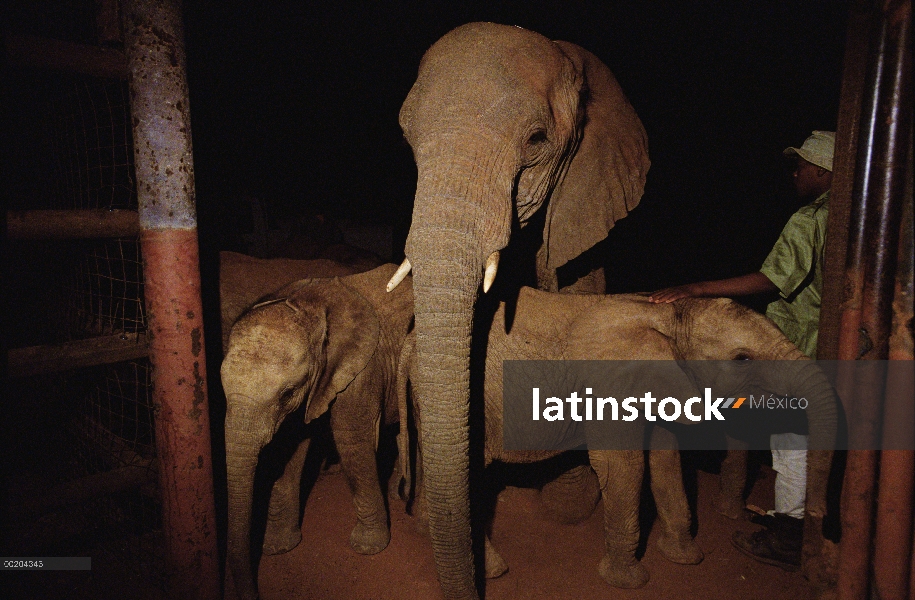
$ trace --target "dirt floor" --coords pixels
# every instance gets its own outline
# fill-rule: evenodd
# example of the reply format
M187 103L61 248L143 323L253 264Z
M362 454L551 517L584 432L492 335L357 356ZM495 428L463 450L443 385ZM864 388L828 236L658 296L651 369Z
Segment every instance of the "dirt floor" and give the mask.
M719 480L714 465L705 464L702 455L684 453L684 473L696 517L696 540L706 555L703 563L694 567L668 563L655 548L651 506L644 510L642 560L652 578L641 590L620 590L609 587L596 573L603 546L602 511L600 504L588 520L576 525L562 525L546 516L536 488L507 485L497 499L491 539L509 565L509 572L485 583L485 600L582 599L761 599L813 600L817 592L801 575L758 563L736 551L729 542L733 531L758 527L749 522L733 522L712 510ZM287 554L261 557L259 579L262 600L435 600L440 598L429 539L417 531L413 517L405 513L405 505L399 498L390 501L392 543L379 555L363 556L352 552L347 541L355 519L348 486L338 468L318 473L304 507L302 544ZM165 600L168 596L147 577L141 577L113 556L110 542L91 548L61 546L41 555L92 556L92 571L3 573L0 583L6 598L38 599L120 599ZM767 508L772 506L773 472L766 466L761 466L749 502ZM63 515L42 517L48 527L63 532ZM225 599L236 600L234 584L227 574ZM157 560L146 566L155 571Z
M654 547L654 534L648 535L642 560L651 574L651 581L641 590L620 590L609 587L597 574L596 565L603 552L601 505L587 521L576 525L561 525L545 516L537 489L509 486L499 495L491 539L511 568L499 579L486 581L485 600L532 599L732 599L782 599L800 600L816 598L815 590L801 575L758 563L736 551L730 544L731 534L739 528L756 528L752 523L732 521L714 512L712 505L718 486L717 474L684 466L692 481L697 519L697 541L707 557L699 566L669 564ZM433 600L440 598L429 540L415 530L413 518L405 513L402 501L391 501L392 540L387 549L375 556L359 556L349 548L348 537L355 518L344 476L338 471L321 474L312 490L304 510L302 543L289 553L261 558L259 580L262 599L337 600ZM764 507L772 507L773 472L763 466L748 502ZM228 600L235 598L230 576L226 578Z

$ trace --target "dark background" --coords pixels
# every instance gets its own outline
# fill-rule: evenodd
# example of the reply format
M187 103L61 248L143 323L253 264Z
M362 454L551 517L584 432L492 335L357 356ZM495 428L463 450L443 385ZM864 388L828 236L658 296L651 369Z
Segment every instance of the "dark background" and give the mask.
M641 205L613 230L604 248L610 291L637 291L704 278L729 276L757 269L795 206L781 149L800 144L812 129L835 130L847 12L844 2L729 2L520 2L379 2L347 1L294 3L202 2L185 4L187 50L201 229L207 232L230 232L236 226L225 218L245 210L220 211L247 192L264 198L277 217L304 211L389 224L394 228L394 258L399 260L411 215L416 170L397 123L398 110L413 81L422 53L443 34L462 23L484 20L523 26L550 37L575 42L599 56L614 72L647 129L652 166Z
M239 239L252 228L248 196L263 201L273 228L300 216L317 214L392 226L394 260L400 259L411 216L416 170L397 123L398 110L412 83L423 52L447 31L466 22L484 20L523 26L552 38L573 41L598 55L616 75L647 129L652 165L642 203L616 227L599 251L607 263L609 291L641 291L699 279L724 277L757 269L795 206L782 148L800 144L812 129L835 130L848 3L829 0L693 1L678 2L416 1L251 2L204 0L184 3L186 47L194 146L198 216L204 258L222 249L244 250ZM6 4L3 30L94 43L93 1L44 0ZM28 106L28 94L13 85L3 94L6 107ZM25 155L20 142L4 154L13 159ZM23 205L12 180L13 206ZM5 123L15 129L15 113Z
M192 125L204 306L209 323L218 323L218 251L247 250L242 236L253 231L250 197L261 200L273 229L311 214L383 225L393 230L391 258L399 263L410 223L417 170L396 120L425 50L446 32L464 23L482 20L518 25L583 46L601 58L615 74L647 130L651 165L642 202L594 251L606 267L609 292L648 291L687 282L738 275L758 269L796 205L784 147L798 145L815 129L836 130L848 5L843 0L661 1L392 1L256 2L233 0L200 0L184 2L186 51ZM2 190L10 208L46 208L40 185L49 176L42 146L41 107L55 87L73 90L72 77L3 63ZM4 246L9 266L4 325L8 347L46 343L35 324L48 321L40 303L47 294L47 272L66 268L58 244L18 242ZM2 31L87 43L97 43L92 0L32 0L4 3L0 11ZM764 308L765 298L752 298L749 305ZM206 337L213 344L220 339L215 330Z

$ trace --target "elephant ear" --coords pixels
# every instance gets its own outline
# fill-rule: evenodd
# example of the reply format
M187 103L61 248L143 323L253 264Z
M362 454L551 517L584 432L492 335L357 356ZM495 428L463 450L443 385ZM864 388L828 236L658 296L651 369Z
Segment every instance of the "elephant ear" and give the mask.
M323 341L325 362L323 372L319 373L317 381L306 409L305 422L309 422L325 413L337 395L346 389L367 366L377 348L380 335L380 321L374 308L363 296L338 279L308 280L297 282L298 290L288 301L301 304L304 310L326 310L326 334Z
M647 136L641 122L612 73L595 55L574 44L557 40L557 45L584 75L585 87L582 94L580 110L584 110L583 129L579 147L564 176L553 192L547 210L544 237L548 268L555 269L581 254L605 238L617 220L624 218L639 202L642 196L649 167Z

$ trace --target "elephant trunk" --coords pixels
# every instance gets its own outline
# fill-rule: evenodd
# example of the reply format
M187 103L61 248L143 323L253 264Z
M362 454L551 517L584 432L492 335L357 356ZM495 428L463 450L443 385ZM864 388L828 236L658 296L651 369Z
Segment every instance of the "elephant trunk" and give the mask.
M794 375L794 385L791 389L796 390L799 398L802 393L808 402L806 412L809 433L807 462L808 480L806 511L808 515L822 519L826 511L826 487L837 435L838 413L838 402L833 388L823 371L814 361L804 360Z
M422 407L421 436L424 481L429 517L429 528L440 582L446 598L476 598L471 541L469 491L469 355L474 291L454 294L430 282L417 285L422 268L414 266L414 292L417 299L424 297L438 308L433 312L416 307L417 363L414 388ZM443 270L432 279L448 275Z
M440 583L446 598L476 598L471 539L469 500L469 363L473 309L477 289L481 281L482 262L465 266L465 261L419 261L414 266L414 281L416 346L416 367L414 389L421 406L421 435L424 481L429 517L429 527Z
M790 389L797 390L798 397L802 394L808 401L806 412L808 423L807 480L802 557L802 570L807 578L815 582L821 581L827 569L825 565L829 562L824 553L823 523L827 510L828 483L837 435L838 411L838 400L832 386L819 366L812 360L802 360L798 371L794 373L794 386Z
M782 353L778 360L801 361L793 363L791 390L799 397L807 398L806 416L808 423L808 473L811 469L828 472L837 437L838 417L838 398L826 375L817 363L804 355L792 345ZM808 512L821 517L825 508L825 490L815 490L817 498L813 505L808 500ZM826 482L826 477L817 477L817 481ZM808 488L808 498L812 491Z
M261 423L262 419L252 418L252 411L233 408L236 398L229 397L229 412L226 418L226 437L228 504L227 560L232 573L238 597L242 600L253 600L259 597L251 561L251 526L255 471L261 449L266 445L272 431Z
M511 221L512 175L499 176L498 162L516 158L495 155L484 161L472 150L481 144L472 140L445 140L459 148L466 148L465 156L455 157L452 149L450 160L423 160L428 148L416 150L419 173L413 223L407 243L407 255L413 265L416 347L414 390L421 407L421 437L424 481L429 520L429 529L441 588L446 598L477 599L471 538L469 491L469 403L471 335L475 301L481 284L484 259L507 244ZM472 174L468 169L477 164L488 165L485 173ZM466 164L468 172L454 172Z

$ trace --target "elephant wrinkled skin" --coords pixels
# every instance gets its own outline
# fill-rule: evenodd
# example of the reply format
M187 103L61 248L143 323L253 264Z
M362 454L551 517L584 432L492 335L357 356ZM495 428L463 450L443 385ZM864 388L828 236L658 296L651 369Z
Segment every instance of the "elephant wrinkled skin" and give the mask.
M254 477L259 455L289 415L308 423L329 411L332 436L351 489L357 520L349 542L358 553L371 554L382 551L390 539L386 509L375 462L380 423L397 421L395 382L399 357L412 321L412 292L409 278L397 292L387 294L383 288L396 266L386 265L368 272L339 278L302 280L290 284L244 314L233 326L221 372L227 403L225 426L229 500L228 561L239 597L248 600L258 597L251 562L251 524ZM301 539L299 520L299 491L302 468L308 448L307 437L298 447L272 491L263 551L273 554L293 549Z
M425 53L415 82L400 111L400 124L416 158L418 176L413 218L404 254L414 274L417 368L415 387L426 403L422 432L430 531L439 580L446 598L477 598L471 544L469 493L469 364L474 307L481 282L487 290L496 272L498 252L507 247L514 223L525 226L538 211L544 215L543 242L536 259L538 288L558 290L556 270L603 240L614 223L636 206L642 195L649 163L644 128L610 71L597 57L572 43L555 42L523 28L487 23L470 23L448 33ZM581 279L602 282L604 274L593 272ZM483 277L484 262L488 264L486 282Z
M729 361L738 367L749 361L795 360L808 362L794 371L805 380L797 382L811 400L807 413L812 448L831 448L836 436L837 402L825 375L805 356L766 317L728 299L684 299L671 304L652 304L642 295L558 295L523 287L515 305L500 304L489 330L483 386L485 401L485 462L534 462L557 454L550 451L508 451L503 448L503 360L612 360ZM637 588L648 581L648 573L635 557L639 536L639 508L644 464L642 450L589 450L589 459L599 478L603 497L606 550L598 568L603 579L615 587ZM668 559L683 564L696 564L703 554L690 536L690 514L679 468L679 454L675 446L650 451L651 485L661 529L658 547ZM783 388L782 373L764 369L721 369L711 362L708 369L695 368L696 362L679 362L682 373L671 380L683 398L700 395L700 387L710 386L723 395L744 390L773 390ZM812 478L829 469L829 451L811 451L810 473ZM808 504L816 508L825 504L825 488L810 489ZM428 398L418 395L413 399L421 425L428 411ZM641 439L642 420L630 423L612 422L614 428L638 428L635 439ZM407 355L400 366L413 374L416 359ZM489 555L492 547L487 544L486 569L502 560ZM676 461L677 468L662 468L668 461ZM652 448L655 434L665 429L653 427Z

